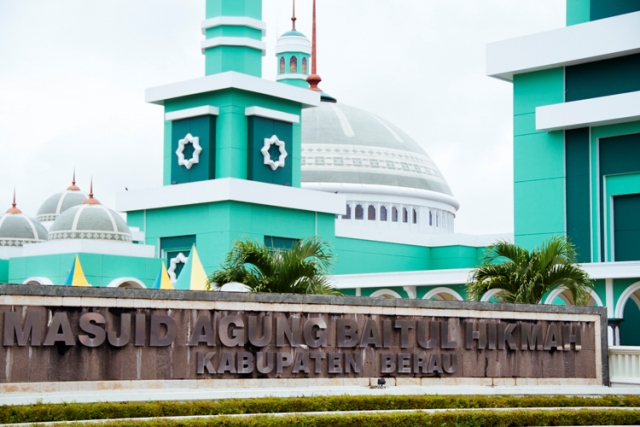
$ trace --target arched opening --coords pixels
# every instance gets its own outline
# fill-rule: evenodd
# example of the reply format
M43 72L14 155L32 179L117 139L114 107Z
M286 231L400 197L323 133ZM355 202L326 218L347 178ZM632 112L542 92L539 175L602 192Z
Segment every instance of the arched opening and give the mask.
M562 286L551 291L548 295L544 300L543 304L564 305L575 305L575 302L571 293L566 287ZM588 302L587 301L587 306L593 307L594 306L604 306L601 299L593 289L589 289L590 298Z
M135 278L128 277L126 278L120 278L112 280L107 286L109 288L126 288L143 289L147 289L143 282Z
M49 279L45 277L30 277L23 282L23 285L44 285L48 286L53 285L53 282Z
M403 208L403 221L404 223L408 223L408 212L406 208Z
M640 323L640 282L636 282L628 287L621 295L616 305L615 317L619 319L624 319L620 324L619 331L620 335L619 340L619 345L626 346L640 346L640 334L638 334L638 326Z
M347 204L346 209L346 214L342 216L342 219L351 219L351 206Z
M358 220L363 220L364 218L364 210L362 205L358 204L356 207L355 212L355 219Z
M382 205L380 209L380 220L386 222L388 214L386 206Z
M417 224L418 217L417 216L417 210L414 208L412 211L412 220L413 224Z
M290 73L294 73L294 74L298 72L297 58L296 56L292 56L290 60Z
M500 289L492 289L488 291L481 297L480 301L483 302L500 302L498 298L498 294L503 291Z
M392 290L388 289L381 289L376 291L370 295L371 298L392 299L402 299L402 296L396 292Z
M451 289L443 287L439 287L431 290L422 298L427 300L444 301L464 301L461 295L455 291Z
M429 226L433 226L433 215L432 211L429 211Z
M306 57L303 57L302 60L302 74L308 75L308 61Z
M368 220L375 220L376 218L376 210L375 206L371 205L369 205L368 210Z
M279 74L283 74L285 73L285 69L286 65L285 58L281 56L280 61Z
M392 209L392 222L398 222L398 209L394 206Z

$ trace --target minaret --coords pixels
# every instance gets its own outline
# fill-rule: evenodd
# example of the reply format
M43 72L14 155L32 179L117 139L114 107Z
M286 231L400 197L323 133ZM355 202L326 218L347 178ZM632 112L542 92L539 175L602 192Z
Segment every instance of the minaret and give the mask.
M205 57L205 74L210 75L230 71L234 71L259 77L262 75L262 58L266 52L266 44L261 41L266 34L266 25L262 20L262 0L206 0L206 20L201 23L202 31L206 38L200 46Z
M295 0L293 0L293 4L292 29L281 36L278 40L276 47L277 67L277 81L287 84L304 88L309 88L307 81L309 72L311 49L311 44L306 36L300 32L296 30L296 25Z

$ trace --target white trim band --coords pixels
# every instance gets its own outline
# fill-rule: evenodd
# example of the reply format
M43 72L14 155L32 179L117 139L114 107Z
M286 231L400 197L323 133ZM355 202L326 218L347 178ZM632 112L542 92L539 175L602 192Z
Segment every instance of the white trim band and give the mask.
M208 39L201 42L201 48L203 55L207 49L225 46L238 47L245 47L261 51L264 57L266 53L266 43L246 37L217 37Z
M242 73L230 71L195 79L152 88L146 90L146 102L164 106L165 100L178 98L228 89L237 89L260 94L275 98L282 99L302 104L303 108L320 106L320 93L310 90L263 79Z
M201 106L203 107L198 107L180 110L168 113L165 114L165 121L173 121L196 117L204 116L208 115L219 116L219 108L212 106Z
M460 204L454 197L441 193L433 191L404 187L399 187L382 185L366 184L334 183L322 183L306 182L302 184L302 188L332 193L344 193L367 194L398 196L429 200L443 203L450 206L456 211L460 208Z
M245 110L245 116L256 116L276 120L291 123L300 123L300 117L296 115L256 106L251 107L247 107Z
M207 35L205 30L222 26L242 26L262 31L262 37L266 36L266 29L267 27L265 22L253 18L233 16L220 16L218 17L208 19L201 22L201 27L203 35Z
M298 74L286 73L285 74L281 74L276 77L276 81L280 81L290 79L298 79L302 80L307 81L308 75L297 73Z
M640 52L640 11L609 18L512 39L488 44L486 73L490 76L509 81L513 80L513 75L523 73L596 61Z
M636 121L640 120L640 91L577 101L551 105L536 108L536 129L548 131L577 128L589 126L599 126Z
M300 37L283 37L278 40L275 50L276 55L284 53L301 53L311 55L311 45L309 41Z
M180 206L231 201L323 213L344 215L346 210L346 197L342 195L320 193L303 189L232 178L218 179L167 186L157 188L119 192L116 197L116 204L118 211L126 212L166 208Z

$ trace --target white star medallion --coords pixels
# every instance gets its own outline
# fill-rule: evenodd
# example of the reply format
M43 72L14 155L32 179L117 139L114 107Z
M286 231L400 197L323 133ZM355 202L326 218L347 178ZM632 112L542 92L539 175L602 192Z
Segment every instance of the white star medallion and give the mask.
M190 133L186 135L184 139L179 140L179 146L175 154L178 156L178 164L187 168L187 169L191 169L192 166L199 163L199 157L202 151L202 148L199 143L199 137L194 137ZM192 144L194 150L191 159L185 159L184 152L186 144Z
M279 140L277 136L274 135L270 138L265 138L263 148L260 150L264 157L264 164L271 167L273 171L277 170L280 167L285 167L285 160L288 155L287 151L285 149L285 143ZM280 153L278 161L274 161L271 157L270 152L269 152L272 145L275 145L279 147L279 153Z

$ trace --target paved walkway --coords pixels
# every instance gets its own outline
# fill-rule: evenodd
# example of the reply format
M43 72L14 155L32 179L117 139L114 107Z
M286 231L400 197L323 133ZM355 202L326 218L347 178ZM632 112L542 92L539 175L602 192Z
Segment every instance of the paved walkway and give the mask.
M462 386L441 386L437 387L419 386L399 386L382 389L371 389L367 387L318 387L296 388L267 388L263 389L251 388L227 389L163 389L141 390L122 390L95 392L80 391L37 393L13 393L0 395L0 405L25 405L37 403L53 403L76 402L82 403L97 402L210 400L237 398L322 396L341 395L509 395L520 396L543 395L588 396L621 395L640 395L640 386L628 387L580 386Z
M460 409L456 408L438 409L406 410L355 411L331 412L304 412L260 414L243 414L221 415L193 416L162 417L150 418L126 418L101 420L65 421L37 423L38 426L57 426L77 423L96 424L101 424L118 421L119 422L127 421L136 422L141 422L157 420L170 421L198 420L203 419L213 419L223 417L246 418L250 417L263 416L280 417L294 415L321 416L338 415L390 414L397 413L423 413L430 414L455 411L460 412L494 411L503 412L525 410L555 411L560 410L602 410L602 409L627 411L634 410L640 410L640 408L630 407L578 407L574 408L560 407L547 407L545 408L476 408ZM0 424L3 427L25 427L33 425L35 423L21 423L17 424ZM623 426L608 426L611 427L625 427Z

